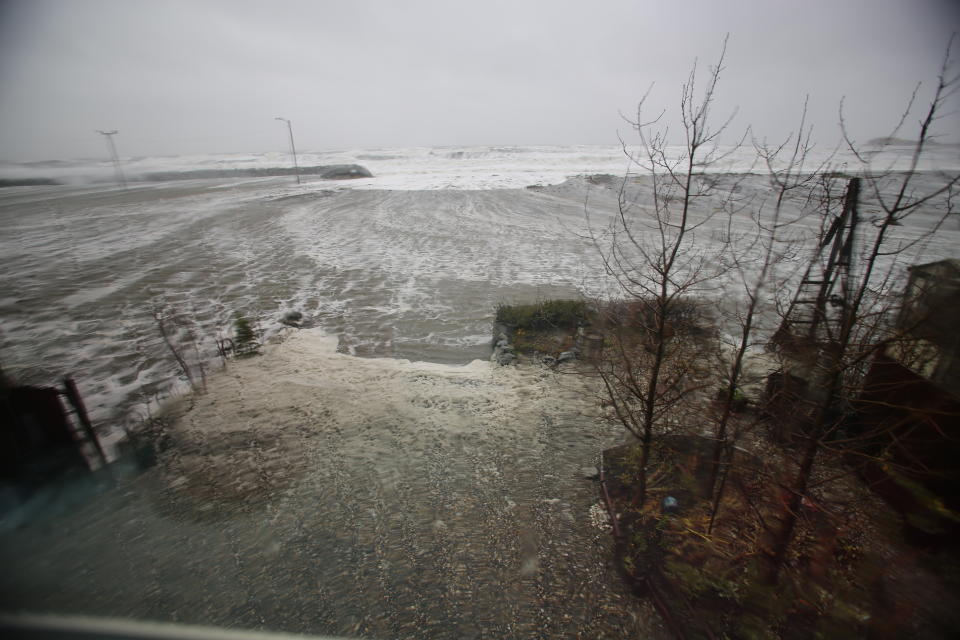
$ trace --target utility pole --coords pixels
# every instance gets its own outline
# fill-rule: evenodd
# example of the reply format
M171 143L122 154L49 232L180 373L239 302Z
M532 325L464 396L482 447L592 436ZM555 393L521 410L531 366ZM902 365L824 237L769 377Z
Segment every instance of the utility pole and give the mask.
M117 130L107 131L98 130L96 131L107 139L108 146L118 179L124 189L127 189L127 184L114 143L112 136L116 135L118 132Z
M293 158L295 172L297 184L301 184L297 160L291 121L288 119L280 117L276 117L275 120L286 122L288 129L291 151Z

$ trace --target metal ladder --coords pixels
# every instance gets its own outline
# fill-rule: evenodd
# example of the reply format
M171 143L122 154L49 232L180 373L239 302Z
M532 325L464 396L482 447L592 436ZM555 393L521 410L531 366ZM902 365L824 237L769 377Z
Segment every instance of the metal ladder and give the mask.
M833 221L821 239L774 338L775 342L783 343L792 340L807 340L811 345L828 340L834 328L830 325L835 319L836 314L830 314L828 306L842 307L847 304L849 292L848 282L854 254L855 231L858 224L858 206L860 187L860 178L851 178L848 183L843 210ZM841 286L837 290L838 279Z

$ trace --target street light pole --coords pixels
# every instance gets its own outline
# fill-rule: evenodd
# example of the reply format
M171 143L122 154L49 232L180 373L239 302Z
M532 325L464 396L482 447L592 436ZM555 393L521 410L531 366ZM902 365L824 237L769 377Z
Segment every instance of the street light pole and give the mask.
M98 130L96 131L107 139L108 146L118 179L124 189L127 189L127 183L120 162L113 139L113 136L117 134L118 130L106 131Z
M286 122L288 129L290 145L293 158L294 165L297 184L301 184L297 160L291 121L288 119L280 117L276 117L275 119L281 121Z

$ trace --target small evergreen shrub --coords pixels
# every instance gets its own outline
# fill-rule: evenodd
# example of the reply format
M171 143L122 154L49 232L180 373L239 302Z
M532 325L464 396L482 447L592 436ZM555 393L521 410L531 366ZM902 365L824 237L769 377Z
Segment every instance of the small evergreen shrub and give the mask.
M256 333L249 320L237 311L234 323L234 350L237 356L247 356L257 354L260 346Z

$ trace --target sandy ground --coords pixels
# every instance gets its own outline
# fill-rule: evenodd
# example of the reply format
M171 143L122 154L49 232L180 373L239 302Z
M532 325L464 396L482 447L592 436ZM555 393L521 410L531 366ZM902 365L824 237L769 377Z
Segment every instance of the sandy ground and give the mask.
M598 501L597 487L582 474L603 448L621 441L622 432L594 417L594 405L580 378L529 366L500 368L479 360L462 367L387 359L363 359L336 353L336 339L306 330L290 333L263 356L232 363L212 380L210 392L179 408L183 414L172 433L175 445L159 465L64 516L30 524L0 538L3 567L0 590L4 609L94 614L237 627L371 637L469 638L662 637L658 619L649 606L629 594L609 565L611 540L589 522L589 508Z

